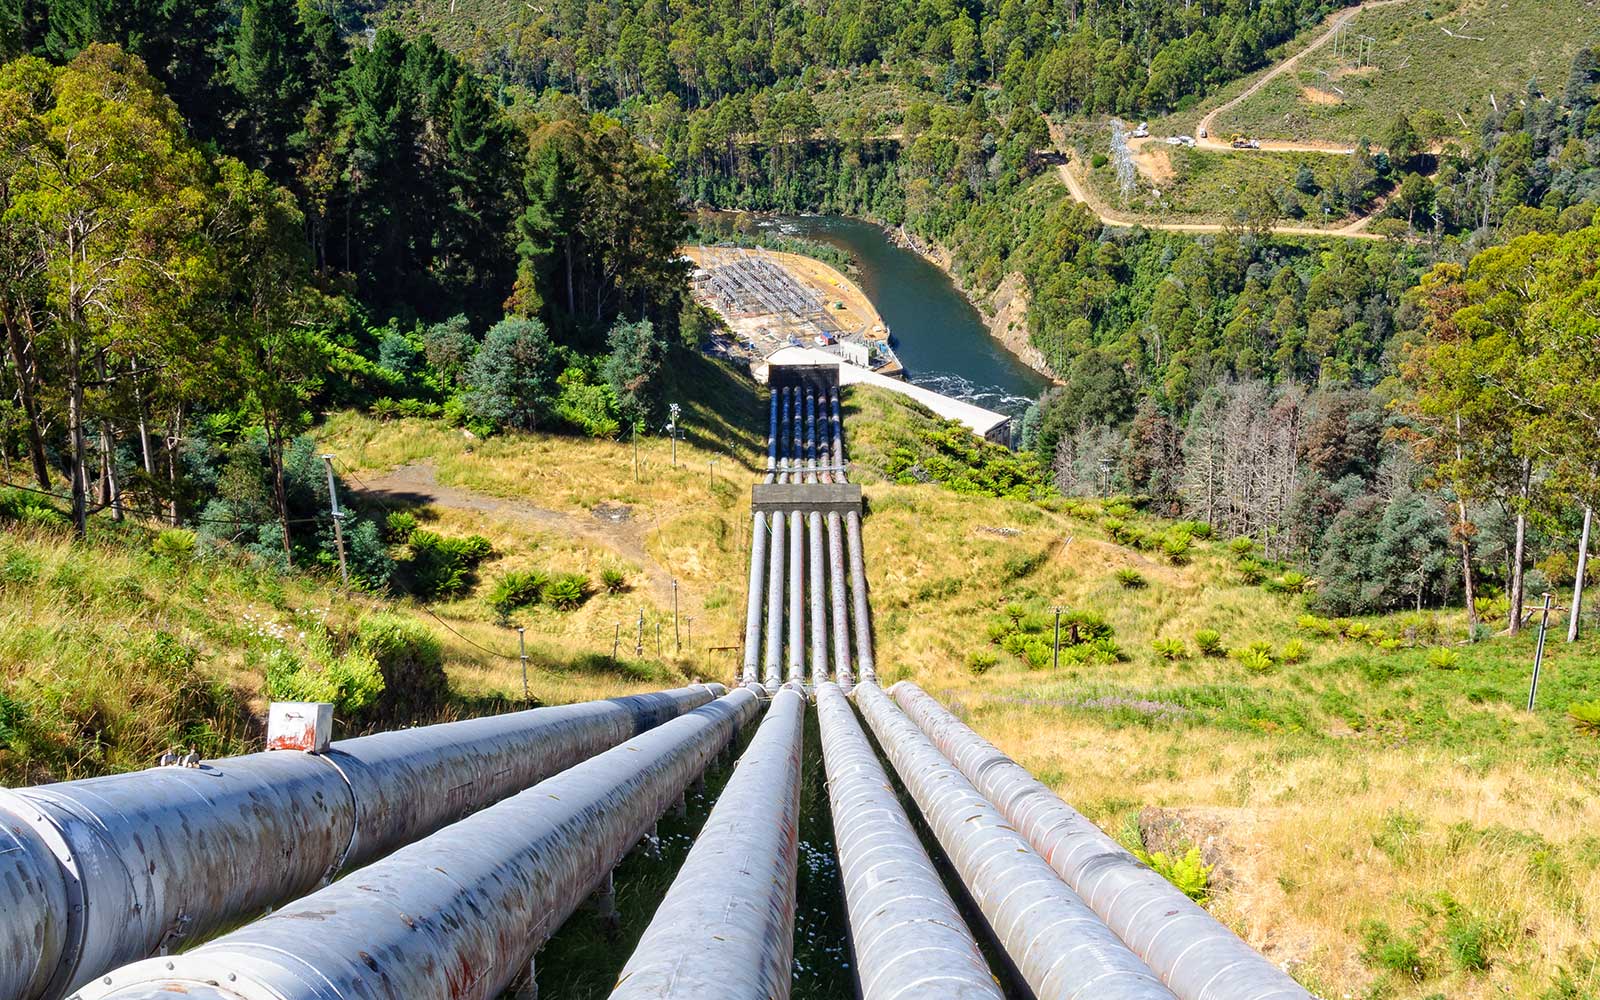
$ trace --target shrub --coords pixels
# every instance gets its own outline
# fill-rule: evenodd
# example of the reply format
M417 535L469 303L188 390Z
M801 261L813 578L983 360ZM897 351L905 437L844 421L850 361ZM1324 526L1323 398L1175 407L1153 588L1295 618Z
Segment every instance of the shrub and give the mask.
M1228 550L1239 560L1252 556L1256 547L1254 540L1249 537L1240 537L1232 539L1228 544Z
M1004 610L1004 615L1014 623L1019 623L1026 613L1026 608L1022 605L1013 603L1006 606Z
M152 542L150 551L157 556L176 561L184 561L192 557L195 551L197 538L194 532L182 529L168 528L160 531Z
M1576 728L1591 735L1600 736L1600 699L1583 702L1576 702L1569 705L1568 714Z
M491 608L501 620L506 619L514 610L540 602L542 592L549 582L548 575L538 570L509 572L495 582L486 599Z
M418 526L417 518L411 513L403 511L390 512L386 517L384 535L387 540L393 543L406 543Z
M1064 629L1069 636L1075 634L1078 642L1089 642L1114 636L1114 628L1098 613L1085 610L1068 612L1061 617Z
M291 651L282 647L273 648L268 655L265 672L268 694L273 700L327 702L333 704L337 715L346 720L357 718L381 696L384 690L384 680L377 660L371 653L361 649L352 650L341 656L333 655L330 645L324 641L319 644L325 661L321 664L304 662Z
M1197 631L1194 637L1195 643L1201 654L1210 657L1214 657L1222 655L1224 651L1224 647L1220 633L1213 629L1206 628Z
M69 522L68 516L57 509L43 496L16 489L0 490L0 520L52 528L66 527Z
M1241 582L1247 585L1254 586L1259 585L1266 579L1266 569L1260 562L1253 558L1248 557L1239 560L1237 564Z
M1052 661L1054 648L1052 643L1037 637L1025 639L1023 645L1022 656L1027 666L1033 670L1043 669L1051 665Z
M988 623L985 630L988 641L992 643L999 643L1015 630L1014 625L1008 621L993 621Z
M1116 571L1115 578L1124 589L1141 589L1147 586L1147 580L1141 573L1131 568L1124 568Z
M378 709L379 715L391 720L412 719L435 712L446 702L449 692L440 642L430 630L412 618L399 614L381 613L363 618L357 630L357 645L375 660L382 679L382 692Z
M1192 547L1192 538L1186 534L1176 534L1166 538L1162 544L1169 561L1176 565L1186 564L1189 560Z
M1027 639L1021 632L1008 632L1000 641L1001 650L1013 655L1021 656Z
M1280 656L1281 661L1286 664L1297 664L1303 662L1307 657L1308 651L1303 641L1296 639L1290 639L1284 646Z
M1490 964L1491 931L1483 921L1463 913L1451 914L1445 926L1445 940L1448 951L1454 964L1465 971L1476 972L1486 970Z
M1106 166L1109 160L1106 154L1101 152L1096 152L1091 155L1090 161L1092 169L1100 169Z
M1213 527L1209 522L1194 520L1178 522L1174 527L1183 531L1195 538L1203 540L1207 540L1213 537L1214 531Z
M1289 570L1270 582L1269 589L1275 592L1297 595L1304 594L1310 585L1309 578L1301 571Z
M1152 640L1152 649L1157 656L1168 661L1176 661L1188 659L1188 650L1182 639L1169 638Z
M481 536L473 535L462 538L446 538L434 532L419 528L411 532L409 540L411 555L408 561L416 594L421 597L452 597L465 590L471 581L473 568L492 553L492 545Z
M541 322L535 318L507 317L491 329L465 371L467 406L474 417L495 428L533 429L540 425L550 407L554 378L552 370L558 351Z
M998 657L991 650L981 649L971 651L966 658L966 666L972 674L981 676L998 664Z
M389 586L396 569L396 564L389 552L375 521L361 518L346 533L349 573L367 587L375 591L383 591Z
M1454 670L1459 668L1461 659L1459 653L1452 649L1444 647L1438 647L1428 651L1425 660L1426 664L1433 669L1444 670Z
M1425 978L1426 970L1420 948L1417 943L1405 937L1394 934L1383 921L1369 920L1362 923L1361 934L1363 943L1362 957L1370 965L1398 973L1417 981Z
M1090 652L1090 658L1096 662L1109 664L1126 661L1127 656L1116 641L1108 636L1097 638L1086 645Z
M1251 648L1246 648L1233 651L1234 658L1243 666L1253 671L1263 672L1273 668L1274 662L1270 654L1259 649Z
M1300 629L1322 637L1332 637L1338 630L1336 624L1330 620L1309 614L1301 614L1297 620L1297 625Z
M1359 641L1367 637L1372 628L1366 623L1361 621L1341 620L1339 624L1340 634L1348 639Z
M608 594L621 594L628 590L627 577L621 570L614 568L606 568L601 571L601 585Z
M1141 850L1134 851L1137 858L1170 882L1195 902L1204 905L1209 899L1209 879L1214 866L1206 865L1198 847L1191 846L1183 856L1177 857L1161 851L1147 853Z
M567 573L553 578L542 588L541 595L543 602L558 610L572 610L581 605L589 595L589 581L580 574Z

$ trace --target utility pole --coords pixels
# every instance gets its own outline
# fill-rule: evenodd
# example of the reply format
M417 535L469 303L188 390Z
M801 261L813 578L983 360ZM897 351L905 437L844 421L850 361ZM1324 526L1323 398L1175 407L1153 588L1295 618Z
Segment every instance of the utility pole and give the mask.
M613 649L612 657L613 661L617 660L619 654L620 642L620 621L615 627Z
M519 638L519 659L520 659L525 702L531 700L527 671L528 659L525 648L525 627L518 626L517 630Z
M685 616L684 620L688 637L688 641L692 654L693 648L692 625L694 618L693 616Z
M343 512L339 509L335 483L335 476L332 463L334 455L322 453L321 457L325 464L327 473L331 510L342 581L347 586L349 582L348 571L342 529Z
M715 476L714 468L717 461L715 458L708 460L708 491L714 492Z
M1592 506L1585 506L1584 518L1576 567L1576 575L1568 625L1567 642L1575 642L1579 635L1581 604L1587 568L1587 560L1593 512Z
M1548 591L1543 594L1543 602L1540 626L1536 644L1532 675L1527 705L1527 711L1532 712L1534 708L1545 646L1546 635L1551 607L1551 595Z
M679 404L673 402L669 407L669 421L667 429L671 438L671 456L672 466L676 469L676 446L678 430L678 419L681 413L681 408Z
M655 638L656 657L659 661L662 655L661 642L661 624L658 620L655 624Z
M642 658L643 654L644 630L645 626L644 613L642 607L638 616L636 647L635 650L636 657Z
M1058 671L1059 667L1060 631L1060 621L1063 608L1059 606L1053 606L1054 618L1053 669Z
M681 639L679 635L679 617L678 594L678 585L675 579L672 582L672 590L675 644L677 654L681 655Z
M636 483L640 482L639 467L638 442L637 438L638 426L636 421L633 427L632 433L633 469L634 478Z

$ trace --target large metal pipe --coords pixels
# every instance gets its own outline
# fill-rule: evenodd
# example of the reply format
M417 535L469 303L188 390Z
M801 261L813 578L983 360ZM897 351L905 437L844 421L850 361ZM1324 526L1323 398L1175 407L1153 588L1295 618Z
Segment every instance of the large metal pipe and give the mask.
M26 850L0 857L0 885L45 877L66 900L42 928L25 907L0 912L0 955L25 957L0 969L5 1000L59 997L106 970L200 938L310 892L340 873L361 866L708 701L720 690L699 685L652 694L532 710L338 741L324 754L270 751L211 762L197 768L167 767L0 793L0 816ZM47 867L40 864L40 842L53 854Z
M792 397L788 389L778 389L784 399L784 412L778 424L778 443L779 465L783 471L778 474L778 483L789 483L789 467L794 465L794 453L788 427L792 424L792 412L790 408Z
M1162 877L1130 854L1028 772L956 718L914 684L901 681L889 693L924 734L1003 814L1062 878L1159 977L1182 1000L1310 1000L1310 993Z
M844 456L842 430L842 421L839 394L837 390L832 390L829 395L832 429L832 463L838 468L837 481L845 482L847 478L844 468Z
M876 677L871 624L861 534L861 517L857 511L851 510L846 514L846 539L850 565L853 602L853 616L856 641L856 659L859 675L858 681L876 683Z
M803 683L804 677L803 655L804 651L804 536L801 513L797 510L788 513L789 553L788 597L788 681Z
M862 1000L1004 1000L1002 994L962 916L946 890L838 684L823 683L816 690L817 712L839 862Z
M1172 1000L1173 995L1060 878L1004 818L875 684L863 682L855 688L854 697L871 729L1000 943L1039 1000Z
M807 386L805 390L806 456L808 472L807 482L817 483L816 469L818 464L816 395L813 387Z
M777 462L777 440L779 409L778 393L771 393L769 404L769 432L767 442L767 456L766 469L764 481L770 483L775 481Z
M852 687L853 681L851 664L841 517L837 511L830 511L826 517L826 526L829 562L829 579L834 668L836 680L847 691Z
M145 961L112 972L82 990L82 1000L345 1000L380 997L409 1000L490 1000L529 968L531 957L726 745L739 726L755 716L760 701L752 691L742 688L580 764L245 927L181 956Z
M768 552L767 612L764 657L764 683L774 689L782 683L781 664L783 649L783 603L786 550L785 541L787 519L782 512L775 511L770 514L769 523L772 536Z
M803 470L804 464L804 451L803 436L804 426L802 390L798 386L793 388L794 408L792 424L790 429L792 453L794 457L793 464L795 468L790 481L797 483L804 482Z
M698 836L691 851L619 977L611 1000L785 1000L791 993L801 761L806 698L799 686L787 686L776 693L760 726Z
M810 653L813 684L820 684L828 679L828 651L826 605L824 594L826 577L824 557L823 522L821 511L812 510L807 514L807 531L809 547L808 584L810 603Z
M752 538L747 597L747 616L745 634L743 668L741 676L741 685L757 682L761 650L761 621L764 608L764 587L767 570L767 518L764 512L756 511L752 518Z

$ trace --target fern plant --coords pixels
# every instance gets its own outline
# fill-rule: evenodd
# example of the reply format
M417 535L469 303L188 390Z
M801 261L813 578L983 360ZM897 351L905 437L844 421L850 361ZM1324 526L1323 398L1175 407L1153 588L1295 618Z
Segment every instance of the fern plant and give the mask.
M1147 579L1139 572L1131 568L1123 568L1116 571L1115 578L1124 589L1141 589L1147 586Z
M1162 851L1148 853L1138 849L1134 852L1137 858L1170 882L1187 896L1202 906L1209 900L1209 881L1214 865L1206 865L1198 847L1192 846L1179 858Z
M1203 655L1213 657L1223 655L1224 647L1220 633L1213 629L1199 629L1195 634L1194 639L1197 647Z
M1298 639L1291 639L1284 646L1280 655L1281 661L1286 664L1297 664L1303 662L1309 653L1304 642Z
M1590 701L1573 703L1569 705L1568 714L1574 725L1581 731L1591 735L1600 736L1600 699Z
M1156 639L1152 641L1152 649L1157 656L1170 662L1188 659L1188 650L1182 639L1168 638L1166 639Z
M1426 655L1425 662L1431 668L1439 670L1454 670L1459 668L1461 660L1460 654L1454 650L1443 647L1438 647L1430 650Z

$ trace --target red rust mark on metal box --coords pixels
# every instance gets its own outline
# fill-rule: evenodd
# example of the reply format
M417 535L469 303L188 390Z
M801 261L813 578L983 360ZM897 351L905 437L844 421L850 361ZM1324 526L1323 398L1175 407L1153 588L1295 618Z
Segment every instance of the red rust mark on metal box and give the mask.
M316 748L316 722L314 717L302 719L294 719L295 725L282 727L270 735L267 744L267 750L297 750L312 753Z

